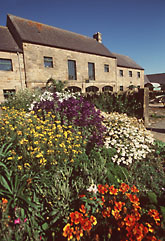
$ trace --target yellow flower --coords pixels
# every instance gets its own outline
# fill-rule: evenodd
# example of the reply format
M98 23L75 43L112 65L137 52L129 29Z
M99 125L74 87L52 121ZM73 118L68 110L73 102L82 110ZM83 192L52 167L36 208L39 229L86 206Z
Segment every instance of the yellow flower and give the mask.
M41 165L45 166L47 161L45 158L41 158L43 159L40 159L40 163Z
M18 136L19 135L22 135L22 131L17 131Z
M25 163L24 166L25 167L27 168L31 166L30 165L29 163Z
M7 158L8 160L12 160L14 158L12 156Z
M22 166L20 165L18 165L18 169L21 170L22 170Z

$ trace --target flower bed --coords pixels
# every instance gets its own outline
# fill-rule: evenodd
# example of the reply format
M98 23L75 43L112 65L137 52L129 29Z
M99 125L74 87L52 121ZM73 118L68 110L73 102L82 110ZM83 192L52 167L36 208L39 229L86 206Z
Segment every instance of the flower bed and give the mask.
M112 161L117 163L118 165L122 164L129 165L134 161L140 160L145 158L147 154L151 152L152 150L152 146L154 142L152 135L149 131L147 131L143 124L141 120L139 120L134 117L129 117L125 114L120 114L115 112L110 114L102 113L104 117L104 122L107 128L106 136L104 145L108 148L115 148L117 151L116 155L112 158Z
M0 123L0 231L0 240L67 240L104 240L156 240L163 237L162 231L163 227L163 176L160 153L155 150L155 145L142 124L134 118L129 118L125 115L120 115L116 113L108 114L102 113L91 104L79 96L47 92L38 97L38 101L32 103L31 111L17 110L13 108L4 108ZM149 173L149 177L142 177L142 173ZM90 185L92 183L101 183L98 185ZM157 163L153 164L155 156ZM153 178L150 183L147 178ZM163 149L158 148L162 154ZM134 184L139 188L139 193ZM129 157L133 158L128 161Z

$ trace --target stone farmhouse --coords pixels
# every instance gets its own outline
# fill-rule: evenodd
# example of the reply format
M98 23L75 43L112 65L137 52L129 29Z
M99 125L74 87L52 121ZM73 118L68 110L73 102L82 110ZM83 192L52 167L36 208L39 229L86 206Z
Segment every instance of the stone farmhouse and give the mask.
M144 69L127 56L113 53L106 48L102 43L102 37L99 32L94 34L92 38L68 31L36 22L25 19L12 15L7 15L7 22L6 27L0 25L0 102L3 102L9 92L14 92L21 88L30 88L45 87L47 82L51 78L58 80L65 81L67 88L83 92L96 91L104 91L108 90L116 92L117 91L125 91L131 84L140 88L144 88Z

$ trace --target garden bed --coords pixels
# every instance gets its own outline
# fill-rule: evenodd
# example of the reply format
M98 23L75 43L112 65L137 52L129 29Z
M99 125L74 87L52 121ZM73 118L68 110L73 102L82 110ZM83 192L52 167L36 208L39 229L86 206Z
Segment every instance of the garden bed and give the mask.
M100 112L95 106L80 95L68 93L55 93L45 92L41 94L27 93L22 103L17 96L4 105L0 123L0 130L1 142L0 155L1 159L0 164L0 213L1 217L0 224L0 240L62 240L139 240L163 240L163 235L165 216L164 197L165 177L164 173L165 145L161 142L155 142L150 132L146 130L142 121L133 117L129 117L124 113L120 114L116 112L110 113Z

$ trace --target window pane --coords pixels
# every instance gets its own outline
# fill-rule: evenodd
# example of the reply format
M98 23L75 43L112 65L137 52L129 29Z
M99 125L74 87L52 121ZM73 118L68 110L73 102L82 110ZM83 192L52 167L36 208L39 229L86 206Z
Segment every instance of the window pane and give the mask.
M14 95L16 91L14 90L16 89L10 89L6 90L3 90L3 94L5 99L8 99L9 97Z
M140 77L140 72L137 72L137 75L139 79Z
M132 77L132 71L129 71L129 77Z
M88 72L89 80L95 80L95 74L94 63L88 63Z
M0 59L0 70L5 71L12 71L12 63L11 59Z
M120 91L123 91L123 86L120 86Z
M120 76L123 76L123 70L118 71L120 72Z
M44 57L44 66L49 68L53 68L53 61L52 57Z
M76 80L77 79L76 70L76 61L72 60L68 60L68 79L71 80Z
M109 65L105 64L104 67L104 72L109 72Z

